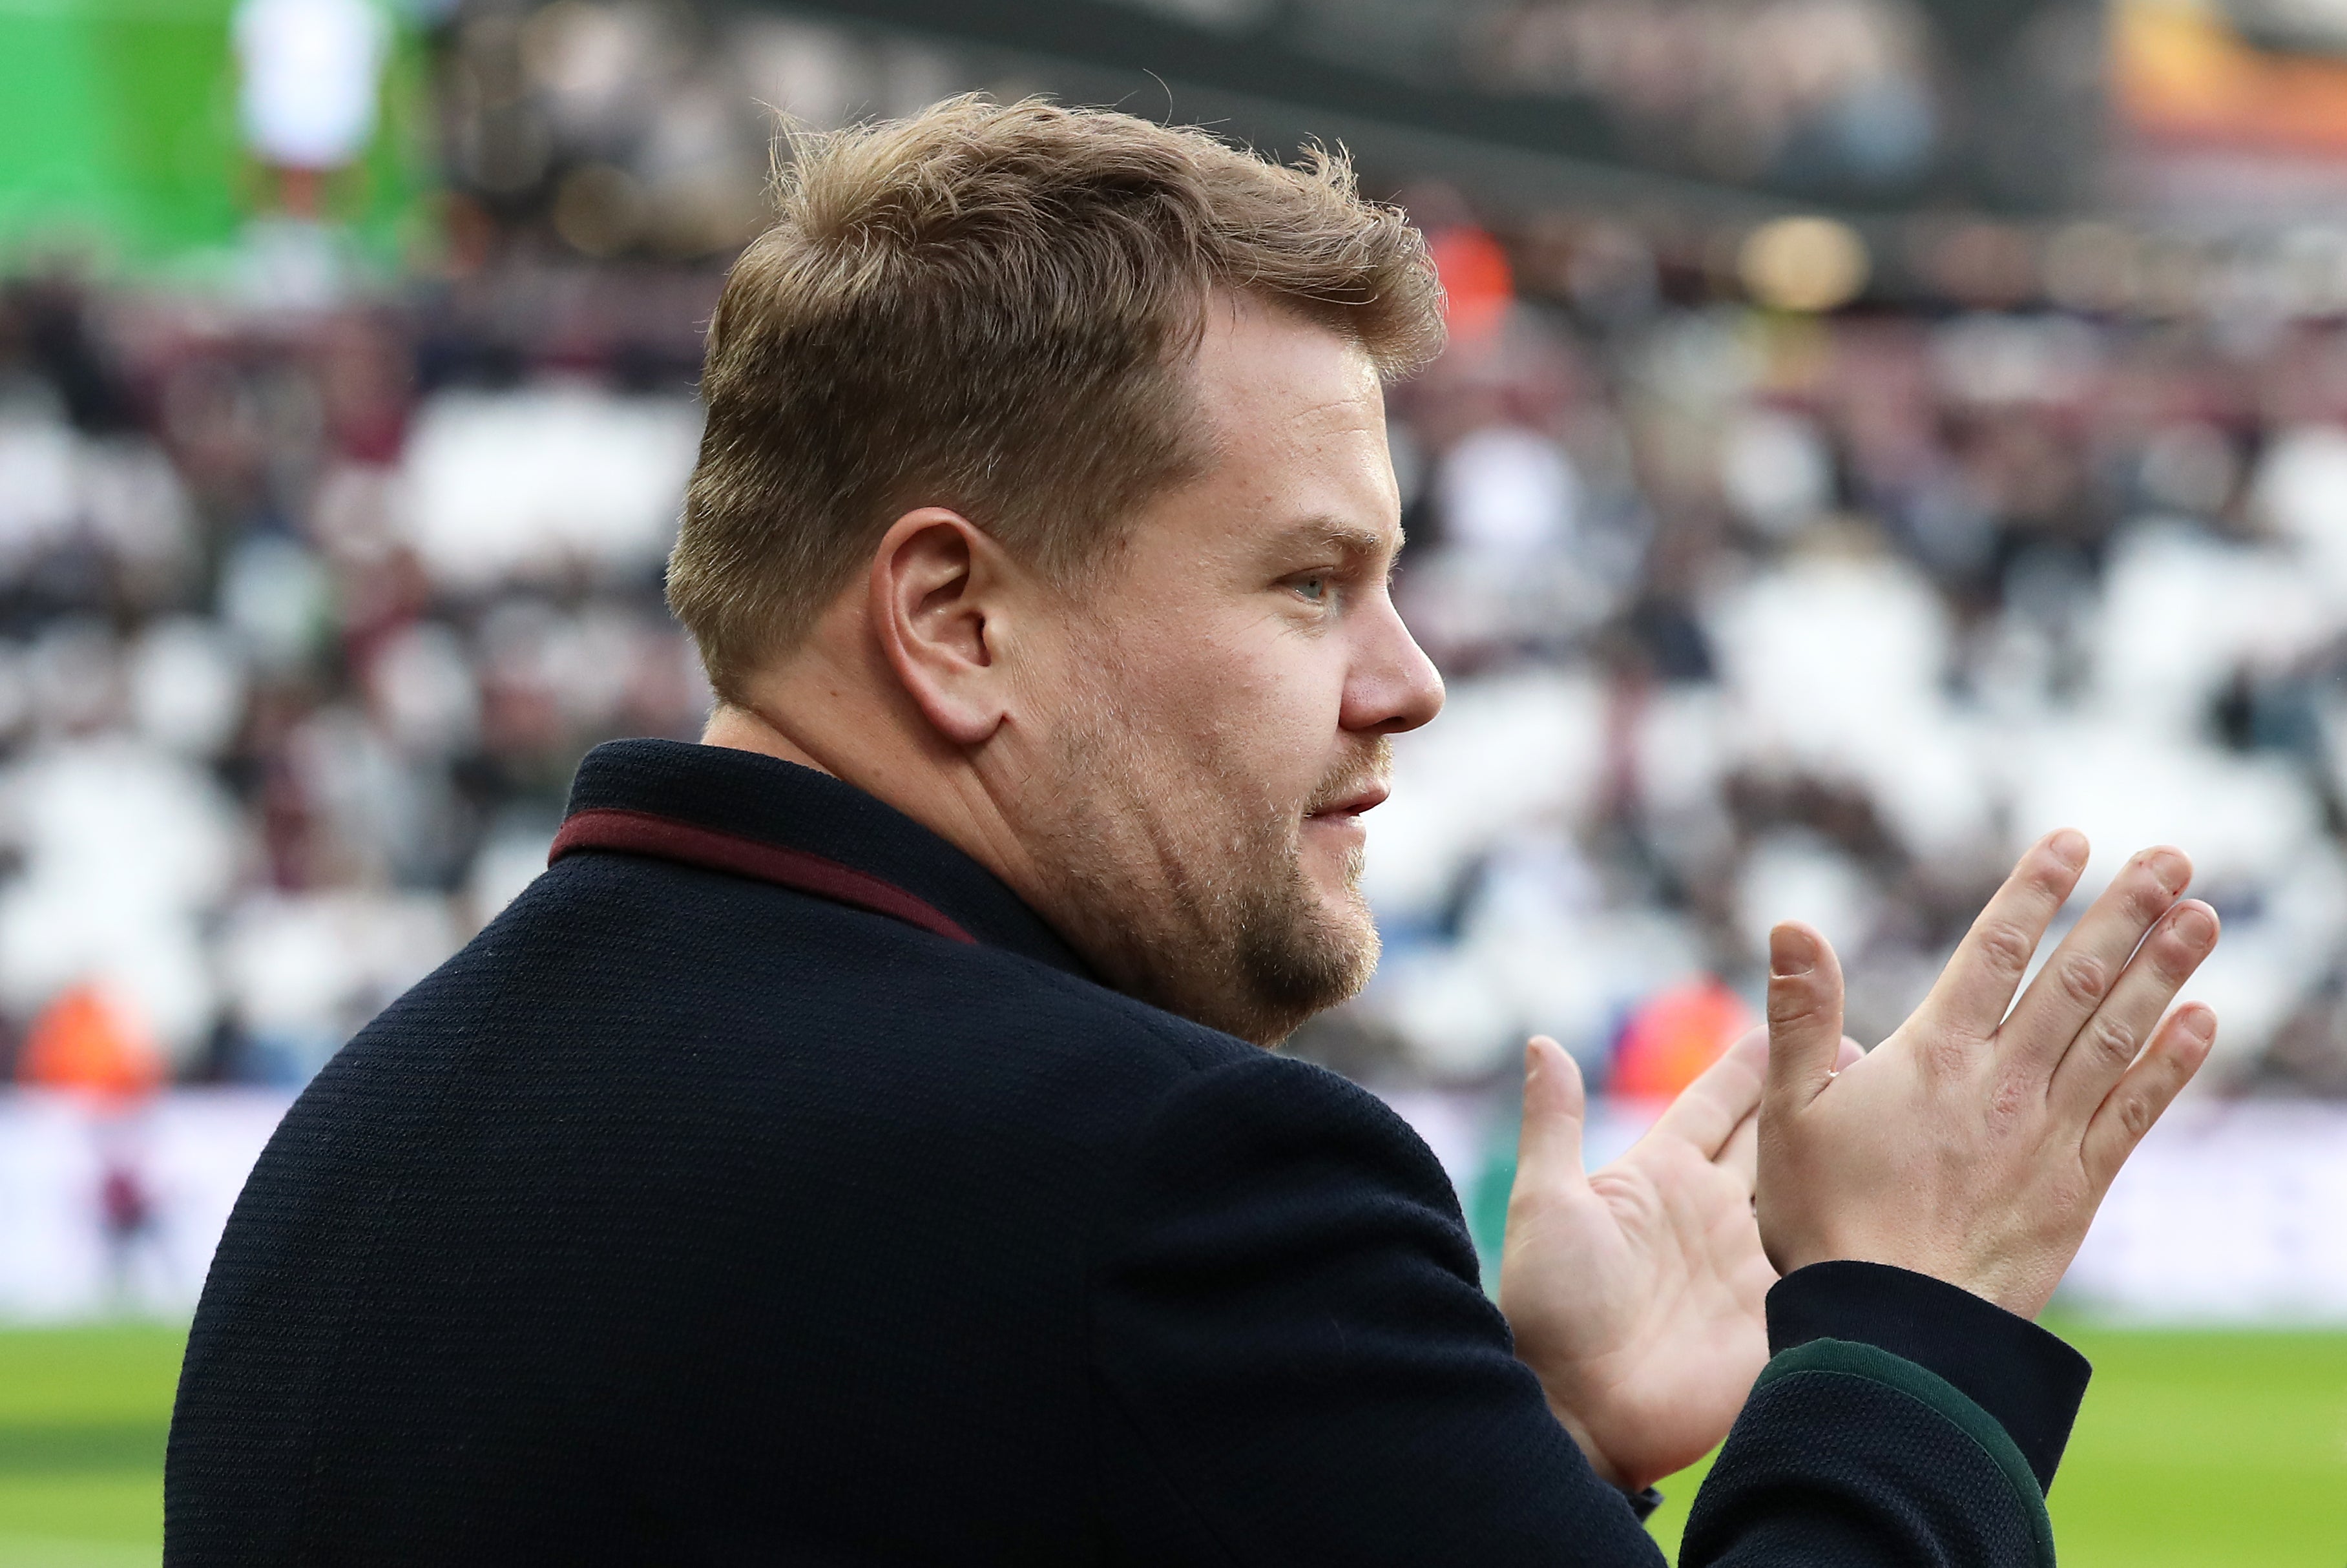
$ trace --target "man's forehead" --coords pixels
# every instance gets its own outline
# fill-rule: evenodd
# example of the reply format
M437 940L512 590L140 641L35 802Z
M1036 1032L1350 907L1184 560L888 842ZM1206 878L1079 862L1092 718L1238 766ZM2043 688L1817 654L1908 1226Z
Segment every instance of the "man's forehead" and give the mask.
M1386 436L1381 381L1368 353L1347 336L1291 311L1225 296L1210 316L1192 369L1197 410L1209 435L1213 458L1194 485L1168 498L1188 524L1247 552L1296 557L1333 554L1376 561L1390 558L1401 540Z
M1351 337L1295 312L1247 297L1219 293L1212 303L1193 365L1194 384L1210 413L1243 428L1266 418L1301 427L1383 426L1382 384L1369 354Z
M1228 310L1202 342L1193 374L1196 407L1225 478L1267 477L1276 471L1299 482L1308 474L1332 479L1331 468L1385 465L1387 434L1381 381L1368 354L1348 337L1287 312L1274 309Z

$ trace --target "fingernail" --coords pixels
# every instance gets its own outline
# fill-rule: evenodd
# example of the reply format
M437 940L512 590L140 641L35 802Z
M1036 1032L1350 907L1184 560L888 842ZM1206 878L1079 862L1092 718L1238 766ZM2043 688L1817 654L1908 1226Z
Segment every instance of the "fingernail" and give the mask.
M2089 843L2082 834L2073 829L2065 829L2054 835L2047 842L2048 850L2065 866L2075 869L2083 866L2088 857Z
M1814 968L1818 958L1816 940L1799 927L1780 926L1771 931L1769 940L1771 977L1791 979L1807 975Z
M2177 936L2191 946L2198 947L2213 942L2216 936L2215 923L2207 913L2198 907L2188 907L2175 917L2173 928Z
M2163 850L2155 854L2148 862L2149 867L2163 887L2171 891L2178 891L2188 883L2190 875L2189 862L2178 852Z
M2216 1020L2213 1014L2204 1009L2195 1009L2187 1012L2181 1020L2181 1027L2188 1037L2199 1043L2205 1043L2213 1040Z

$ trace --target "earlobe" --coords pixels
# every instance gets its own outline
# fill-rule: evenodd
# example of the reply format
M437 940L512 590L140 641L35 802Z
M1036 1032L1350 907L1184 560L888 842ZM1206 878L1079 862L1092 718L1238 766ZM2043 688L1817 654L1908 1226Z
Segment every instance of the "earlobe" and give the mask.
M883 658L909 698L943 739L964 748L989 740L1004 720L1008 691L999 658L1007 561L995 542L959 514L934 506L907 512L892 525L873 555L868 582L869 622Z

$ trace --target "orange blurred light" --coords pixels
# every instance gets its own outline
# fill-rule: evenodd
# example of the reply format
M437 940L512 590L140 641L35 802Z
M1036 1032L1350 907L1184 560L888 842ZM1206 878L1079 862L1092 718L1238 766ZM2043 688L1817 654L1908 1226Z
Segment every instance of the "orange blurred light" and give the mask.
M2116 97L2126 120L2139 134L2154 141L2209 147L2335 154L2347 149L2347 60L2264 50L2242 36L2223 16L2184 0L2121 0L2113 9L2112 70Z
M1635 1009L1617 1042L1608 1091L1631 1098L1668 1099L1681 1091L1755 1023L1754 1017L1743 999L1715 977L1708 976L1657 993Z
M165 1075L162 1053L134 1012L96 985L84 983L62 990L36 1018L26 1036L18 1063L18 1078L28 1085L97 1095L108 1099L136 1099L159 1088Z
M1515 298L1512 269L1504 250L1487 231L1471 225L1441 230L1431 236L1428 245L1446 297L1446 320L1453 341L1472 343L1493 336Z

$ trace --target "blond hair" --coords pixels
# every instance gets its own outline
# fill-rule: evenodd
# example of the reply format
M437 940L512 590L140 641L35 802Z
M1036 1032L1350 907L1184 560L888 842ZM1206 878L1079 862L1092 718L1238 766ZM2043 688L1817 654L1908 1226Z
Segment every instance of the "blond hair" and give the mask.
M850 579L895 516L924 504L952 507L1045 572L1066 578L1096 559L1139 501L1201 470L1205 455L1183 372L1214 290L1241 292L1284 305L1355 340L1389 378L1418 368L1440 344L1440 295L1422 240L1397 210L1362 200L1344 156L1317 149L1286 168L1197 130L1033 100L1002 105L974 96L951 99L911 118L793 138L778 184L778 218L732 268L710 328L702 394L708 417L668 576L669 604L695 638L720 700L738 701L748 675L796 644Z

